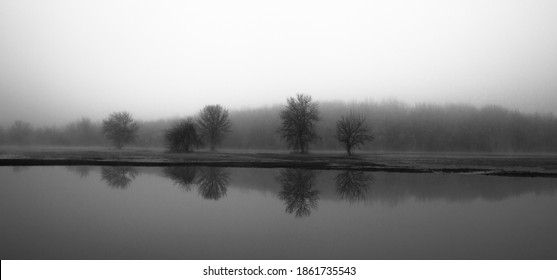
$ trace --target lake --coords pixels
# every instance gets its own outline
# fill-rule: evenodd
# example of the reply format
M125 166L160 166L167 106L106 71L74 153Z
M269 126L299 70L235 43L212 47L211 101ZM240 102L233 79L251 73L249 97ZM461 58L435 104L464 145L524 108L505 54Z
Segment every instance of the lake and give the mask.
M215 167L103 167L72 166L68 167L0 167L0 185L1 259L557 259L557 180L550 178L516 178L477 175L392 173L351 171L324 171L296 169L219 168Z

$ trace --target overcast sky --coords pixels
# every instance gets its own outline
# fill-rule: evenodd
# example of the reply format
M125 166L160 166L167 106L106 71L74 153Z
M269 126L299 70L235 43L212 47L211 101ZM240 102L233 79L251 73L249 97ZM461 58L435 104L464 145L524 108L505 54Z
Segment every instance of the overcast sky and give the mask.
M327 1L319 0L243 1L177 1L103 0L89 1L67 0L0 0L0 125L8 125L18 118L37 124L63 124L84 116L99 120L113 111L128 110L138 119L155 119L194 114L207 104L219 104L232 109L284 103L286 98L300 92L309 94L318 100L343 100L347 101L396 99L411 104L422 102L449 103L496 104L529 112L557 112L557 0L445 0Z

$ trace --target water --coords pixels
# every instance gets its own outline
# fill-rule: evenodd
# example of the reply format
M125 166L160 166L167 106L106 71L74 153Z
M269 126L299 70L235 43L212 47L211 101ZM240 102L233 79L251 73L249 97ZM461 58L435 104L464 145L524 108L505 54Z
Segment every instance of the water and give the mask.
M286 169L214 168L202 167L139 168L134 167L0 167L0 211L1 233L0 258L5 259L549 259L557 259L557 180L544 178L516 178L464 175L383 173Z

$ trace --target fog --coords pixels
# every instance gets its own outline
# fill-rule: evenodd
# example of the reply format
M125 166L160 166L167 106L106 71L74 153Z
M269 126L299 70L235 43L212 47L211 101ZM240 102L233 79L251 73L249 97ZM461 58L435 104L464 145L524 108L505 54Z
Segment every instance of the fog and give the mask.
M452 1L431 0L359 1L284 1L269 3L265 1L142 1L120 0L113 1L22 0L0 2L0 125L6 128L18 119L38 126L63 126L84 116L99 121L113 111L128 110L138 119L148 121L196 114L204 105L217 103L234 110L281 104L289 97L299 92L309 94L318 101L373 102L396 99L411 105L424 103L445 104L464 103L479 107L492 104L527 113L557 113L557 16L557 2L550 0L492 0Z

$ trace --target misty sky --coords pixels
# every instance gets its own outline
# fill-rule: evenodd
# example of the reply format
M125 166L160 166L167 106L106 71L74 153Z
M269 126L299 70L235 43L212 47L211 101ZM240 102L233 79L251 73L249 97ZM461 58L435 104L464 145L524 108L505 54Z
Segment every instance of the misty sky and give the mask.
M156 119L195 114L205 105L218 103L232 109L284 103L286 98L300 92L311 94L316 100L377 101L394 98L409 104L424 102L446 103L495 104L528 112L557 112L557 0L465 0L308 1L304 0L254 1L176 1L104 0L88 1L66 0L0 0L0 125L7 126L17 119L39 124L63 124L86 116L98 121L113 111L128 110L138 119Z

